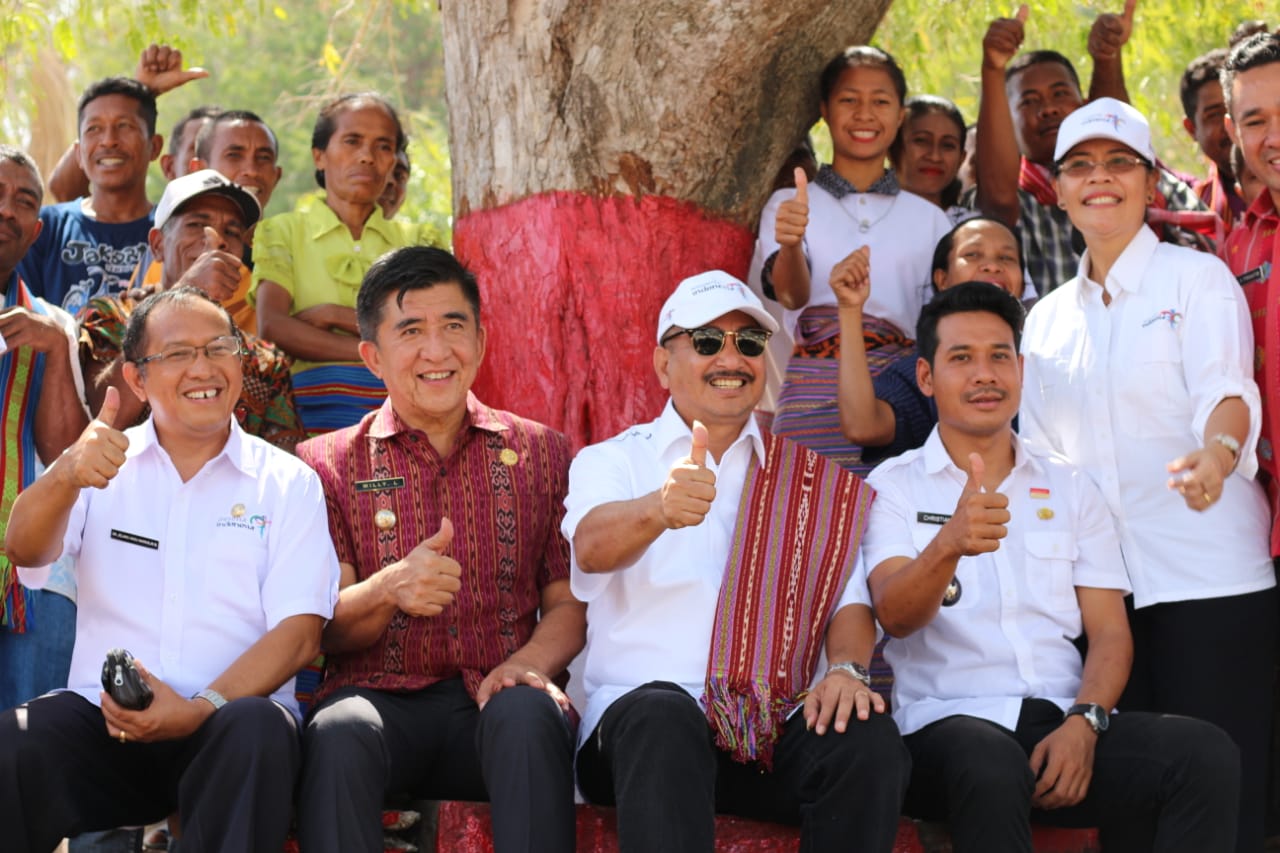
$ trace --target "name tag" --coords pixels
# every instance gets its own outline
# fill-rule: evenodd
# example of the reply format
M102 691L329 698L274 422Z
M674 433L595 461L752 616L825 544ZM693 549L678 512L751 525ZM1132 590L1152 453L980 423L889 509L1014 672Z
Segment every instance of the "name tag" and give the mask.
M393 477L389 478L371 480L357 481L354 484L355 491L359 493L363 492L389 490L400 489L405 487L406 481L404 477Z
M155 550L159 548L159 541L124 531L112 529L110 533L111 539Z
M926 512L917 512L917 522L926 524L943 525L953 516L946 514Z
M1243 286L1263 281L1269 277L1270 267L1270 263L1263 263L1263 264L1238 276L1237 280L1240 285Z

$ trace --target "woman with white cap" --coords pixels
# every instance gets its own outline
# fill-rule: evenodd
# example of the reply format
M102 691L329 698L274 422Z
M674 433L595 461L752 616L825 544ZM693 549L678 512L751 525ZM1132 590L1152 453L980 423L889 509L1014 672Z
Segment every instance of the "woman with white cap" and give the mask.
M1116 521L1132 590L1133 669L1119 708L1185 714L1217 723L1233 737L1242 755L1241 808L1237 850L1255 853L1262 848L1277 622L1276 579L1270 556L1268 505L1255 478L1261 402L1253 377L1254 346L1246 304L1226 265L1210 255L1160 242L1143 220L1157 183L1149 129L1146 119L1128 104L1104 97L1074 111L1059 127L1053 179L1060 203L1087 244L1076 276L1040 300L1029 316L1023 338L1025 365L1021 426L1024 437L1050 446L1086 470L1100 488Z

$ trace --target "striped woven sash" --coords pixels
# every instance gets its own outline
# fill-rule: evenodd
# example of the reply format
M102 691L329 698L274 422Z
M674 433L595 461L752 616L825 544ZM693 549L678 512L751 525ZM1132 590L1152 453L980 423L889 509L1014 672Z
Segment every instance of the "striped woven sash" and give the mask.
M811 680L829 620L849 578L874 494L864 481L797 443L763 432L767 465L754 464L745 484L716 611L703 705L719 746L740 762L756 761L771 769L773 749L786 718L798 705Z

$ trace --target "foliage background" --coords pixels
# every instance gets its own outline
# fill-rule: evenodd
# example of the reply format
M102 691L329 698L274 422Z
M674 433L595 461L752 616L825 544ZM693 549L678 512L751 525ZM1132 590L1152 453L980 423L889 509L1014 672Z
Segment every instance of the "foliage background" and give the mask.
M433 0L225 0L218 4L181 0L0 0L0 138L30 147L46 169L75 137L74 105L79 92L94 78L133 71L140 48L159 39L184 49L188 64L206 67L212 75L160 98L160 131L167 134L174 121L198 103L252 109L265 117L279 135L285 176L270 205L270 214L291 208L301 195L315 190L309 148L310 131L319 102L338 92L377 88L399 106L410 136L413 173L403 217L435 226L442 242L447 242L451 220L450 166L438 6ZM1179 0L1140 0L1125 62L1129 89L1137 107L1152 117L1158 151L1174 166L1193 173L1204 171L1193 142L1182 129L1177 81L1188 60L1222 43L1241 20L1270 17L1274 26L1280 19L1267 0L1234 0L1202 5ZM895 0L874 41L895 55L906 71L911 92L943 94L955 100L969 120L976 118L982 35L992 17L1012 14L1015 7L986 0ZM1031 8L1026 46L1058 48L1075 62L1086 86L1091 67L1084 45L1090 25L1100 11L1120 12L1121 2L1042 0ZM161 177L153 168L151 197L159 197ZM820 150L830 147L824 131L814 134ZM714 0L709 1L697 14L714 14Z

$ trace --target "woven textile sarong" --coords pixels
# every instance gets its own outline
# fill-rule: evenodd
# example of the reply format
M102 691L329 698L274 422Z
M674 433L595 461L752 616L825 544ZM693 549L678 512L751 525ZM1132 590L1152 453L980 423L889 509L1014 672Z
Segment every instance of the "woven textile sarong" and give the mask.
M841 430L837 399L840 344L836 306L816 306L807 309L800 319L798 341L786 370L772 426L775 433L791 438L851 471L865 475L874 465L862 462L861 448L848 442ZM868 316L864 323L863 336L869 370L873 378L912 344L892 323Z
M354 425L367 413L380 407L386 396L385 385L362 364L337 363L319 366L296 372L293 377L294 395L299 417L308 435L313 436Z
M771 767L773 747L789 714L797 707L813 676L828 624L848 582L874 494L864 481L794 442L763 432L767 464L753 464L745 482L716 610L703 703L719 747L730 752L735 760Z

